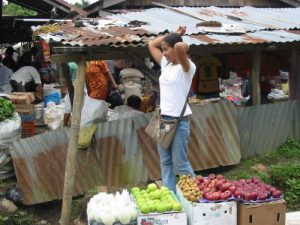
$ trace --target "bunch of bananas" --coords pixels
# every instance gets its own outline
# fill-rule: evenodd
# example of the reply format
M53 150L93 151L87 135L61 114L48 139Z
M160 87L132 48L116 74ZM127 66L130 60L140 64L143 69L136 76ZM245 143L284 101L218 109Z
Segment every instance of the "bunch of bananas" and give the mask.
M59 30L59 25L57 24L48 24L50 25L46 25L42 26L36 30L35 30L33 34L34 38L35 38L40 34L44 33L44 34L52 32L55 32Z

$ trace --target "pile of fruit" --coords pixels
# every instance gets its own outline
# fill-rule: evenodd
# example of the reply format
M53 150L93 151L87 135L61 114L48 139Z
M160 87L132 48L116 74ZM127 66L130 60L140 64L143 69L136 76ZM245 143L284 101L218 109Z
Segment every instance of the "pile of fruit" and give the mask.
M168 188L164 186L160 188L159 189L155 183L152 183L147 186L147 189L142 190L138 187L131 188L131 192L134 197L139 209L141 213L145 214L158 212L160 213L174 211L182 211L182 207L181 205L176 198L173 192L168 189Z
M101 192L96 195L92 197L87 205L87 215L89 224L102 225L111 225L116 223L123 224L128 224L132 221L136 222L138 211L137 213L136 206L131 199L129 194L127 190L123 190L121 194L118 191L115 195Z
M254 177L247 179L248 180L241 179L237 181L231 181L224 178L222 174L215 175L217 174L209 174L208 177L196 176L196 182L199 190L203 192L203 199L210 201L218 201L220 200L225 201L231 199L241 200L246 201L263 201L275 199L281 197L282 192L271 186Z
M181 190L183 194L184 197L190 201L194 202L198 202L199 200L202 196L203 192L197 187L196 178L185 175L181 176L178 182L178 186Z

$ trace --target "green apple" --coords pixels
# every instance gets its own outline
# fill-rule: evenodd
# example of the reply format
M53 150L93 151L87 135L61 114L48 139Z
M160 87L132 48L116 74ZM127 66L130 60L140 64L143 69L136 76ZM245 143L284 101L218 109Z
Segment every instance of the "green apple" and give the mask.
M150 211L150 206L146 204L142 204L140 207L140 211L144 214L148 214Z
M163 193L159 190L155 190L152 195L153 198L156 199L160 199L162 194Z
M164 212L168 211L168 206L166 204L162 203L161 203L157 205L157 211L160 212Z
M182 207L180 203L178 202L176 202L172 204L172 209L175 211L181 211L182 209Z
M131 190L132 193L139 192L140 190L140 188L138 187L133 187Z
M169 188L165 186L162 186L160 189L160 190L165 191L169 191Z
M150 183L149 185L148 183L147 190L149 190L151 192L157 190L157 185L154 183Z

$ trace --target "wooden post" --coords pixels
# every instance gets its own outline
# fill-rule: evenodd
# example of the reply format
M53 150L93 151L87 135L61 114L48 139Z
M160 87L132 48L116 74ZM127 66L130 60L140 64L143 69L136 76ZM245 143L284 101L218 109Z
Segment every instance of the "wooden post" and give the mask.
M78 141L80 125L82 105L83 105L84 93L85 74L85 70L86 64L84 57L80 62L78 68L76 79L75 90L74 101L71 120L71 127L69 132L69 136L68 149L66 163L64 183L63 198L62 208L61 215L61 220L60 225L70 225L71 207L72 201L75 172L76 159L78 148Z
M254 47L253 54L252 62L251 77L251 88L252 86L251 94L253 105L260 105L261 103L261 99L260 80L259 78L260 74L261 56L261 51L260 47Z
M291 61L291 68L289 80L289 91L290 99L300 101L300 80L299 76L300 72L300 50L298 49L294 49L292 50Z

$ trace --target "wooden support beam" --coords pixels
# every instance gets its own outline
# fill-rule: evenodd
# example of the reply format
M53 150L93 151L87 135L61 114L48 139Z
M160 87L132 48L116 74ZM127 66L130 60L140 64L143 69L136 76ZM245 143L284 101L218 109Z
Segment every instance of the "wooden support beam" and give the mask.
M298 0L279 0L282 2L295 7L299 7L300 5L300 1Z
M261 99L260 80L260 75L261 57L261 51L260 47L254 47L253 53L252 57L253 57L252 61L251 80L251 88L252 86L251 94L253 105L260 105L261 103Z
M300 50L299 48L297 49L292 50L291 63L291 68L289 80L289 85L290 99L296 100L300 101L300 61Z
M82 54L54 54L51 56L51 60L54 62L59 63L78 62L79 62L83 54L86 60L86 61L103 60L111 59L122 58L124 57L124 52L115 52L109 53L103 52L105 53L100 53L86 54L88 53Z
M61 220L60 225L70 225L71 212L71 208L73 192L75 173L77 152L78 150L78 143L80 124L81 116L81 112L83 104L84 94L84 89L86 62L83 57L78 66L77 76L75 87L74 105L73 106L71 121L71 127L69 132L69 136L68 149L66 163L64 182L63 199L62 209L61 214Z

